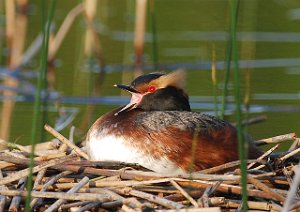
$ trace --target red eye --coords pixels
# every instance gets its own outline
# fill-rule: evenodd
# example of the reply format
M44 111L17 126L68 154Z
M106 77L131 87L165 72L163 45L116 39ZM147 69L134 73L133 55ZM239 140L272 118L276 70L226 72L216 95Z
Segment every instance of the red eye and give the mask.
M156 90L155 86L150 86L148 90L148 91L152 93L153 92Z

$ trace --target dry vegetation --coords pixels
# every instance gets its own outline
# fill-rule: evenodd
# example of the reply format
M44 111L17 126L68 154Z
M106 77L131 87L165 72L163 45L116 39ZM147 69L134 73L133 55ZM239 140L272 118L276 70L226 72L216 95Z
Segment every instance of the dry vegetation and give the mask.
M241 191L239 169L239 162L236 161L209 169L180 176L162 175L146 170L133 164L125 164L109 162L91 162L86 160L87 156L83 148L79 148L52 128L46 124L45 129L57 138L36 146L33 171L34 186L31 192L32 197L31 206L37 210L55 211L59 209L65 211L108 210L137 211L149 209L176 211L184 210L195 211L206 211L235 210L241 207ZM248 161L248 206L250 210L273 211L281 211L284 204L289 204L290 210L299 207L298 186L297 180L292 179L296 172L299 172L298 166L294 164L291 159L300 151L299 144L300 139L293 133L257 141L256 143L261 144L272 143L277 144L256 160ZM27 194L25 186L28 174L29 155L31 147L5 143L10 148L0 153L1 166L0 193L0 205L2 210L18 211L24 209L24 198ZM274 159L270 159L270 154L284 141L293 141L289 152L278 156ZM289 189L296 186L297 194L293 193Z

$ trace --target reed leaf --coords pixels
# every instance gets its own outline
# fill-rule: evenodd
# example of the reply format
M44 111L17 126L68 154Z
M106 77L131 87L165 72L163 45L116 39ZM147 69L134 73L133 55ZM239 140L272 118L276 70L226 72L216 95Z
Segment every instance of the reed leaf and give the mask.
M240 86L240 79L238 55L237 34L238 8L239 10L239 0L230 0L231 16L231 32L230 32L232 43L232 55L234 70L234 91L236 110L236 118L238 134L239 152L239 158L241 162L240 165L241 173L242 195L242 211L247 211L248 208L247 203L248 198L247 187L247 168L246 149L246 145L244 139L243 131L242 126L242 113L241 109Z
M37 84L37 90L35 94L34 108L32 125L31 138L31 149L29 169L29 174L27 184L27 191L32 191L32 183L33 167L34 157L35 145L37 138L37 134L42 131L42 126L40 122L41 118L40 113L42 106L42 92L46 87L45 80L47 76L48 60L48 46L51 22L53 18L56 4L56 0L52 0L51 3L50 10L46 20L46 10L47 6L45 1L41 0L41 4L42 14L41 18L42 22L43 42L42 50L41 54L39 74ZM30 211L31 192L28 192L26 199L25 211Z

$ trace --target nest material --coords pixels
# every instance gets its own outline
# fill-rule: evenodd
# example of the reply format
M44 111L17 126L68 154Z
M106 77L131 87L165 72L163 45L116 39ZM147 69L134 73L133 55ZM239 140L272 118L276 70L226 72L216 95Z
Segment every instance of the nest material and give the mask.
M146 170L136 165L110 162L92 162L85 160L87 157L86 153L47 125L45 128L63 143L59 146L57 141L52 141L36 145L34 164L32 168L34 185L31 191L31 200L30 207L37 211L54 211L58 210L69 211L96 211L100 210L115 211L139 211L143 210L180 211L224 211L235 210L242 207L242 189L240 183L241 178L239 167L239 161L235 161L198 172L178 176L162 175ZM293 133L257 141L257 144L278 143L257 160L248 160L248 173L247 177L248 183L248 208L252 210L271 211L281 211L283 207L289 210L295 210L299 207L298 186L297 179L293 180L295 173L300 172L295 157L300 150L299 146L300 140ZM29 171L28 164L30 164L29 153L32 148L19 145L12 146L6 143L11 148L0 152L0 210L20 211L25 209L25 198L28 194L26 183ZM283 142L288 140L294 141L289 152L270 159L270 154Z

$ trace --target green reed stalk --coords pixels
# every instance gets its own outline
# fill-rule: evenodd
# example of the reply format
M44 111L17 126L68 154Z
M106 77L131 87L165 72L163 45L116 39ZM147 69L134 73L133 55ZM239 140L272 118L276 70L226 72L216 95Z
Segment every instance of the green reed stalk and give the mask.
M150 23L152 34L152 53L154 68L156 70L158 70L158 65L159 61L158 54L157 35L156 26L156 21L155 16L156 18L155 11L155 0L150 0L149 3L149 9L150 19Z
M40 116L40 112L42 108L41 94L43 89L45 90L45 80L47 76L48 58L48 44L50 31L50 27L52 19L54 15L56 0L52 0L50 10L46 19L46 2L43 0L41 0L41 4L42 14L41 19L42 23L43 41L40 64L40 69L38 77L37 85L37 89L35 95L34 109L32 125L31 138L31 151L30 155L29 174L27 182L27 192L32 190L32 172L34 161L34 157L35 145L37 138L37 134L43 130L40 122L41 118ZM31 192L28 192L26 199L25 211L30 211Z
M213 90L214 104L215 115L218 116L219 116L218 109L217 91L217 78L216 61L216 54L215 45L213 45L212 52L212 70L211 74Z
M226 46L226 54L225 52L226 60L226 67L225 76L223 92L222 96L221 109L221 113L220 115L222 119L224 119L226 106L226 99L228 91L228 84L230 76L231 63L232 51L232 37L230 36L229 35L228 40ZM232 27L233 26L230 26L230 32Z
M232 47L232 51L234 70L234 89L236 109L237 128L238 132L239 154L239 158L241 162L240 169L241 169L242 197L242 210L246 212L248 207L247 204L248 195L247 192L247 172L246 149L246 144L244 140L242 125L242 113L241 109L240 88L240 81L238 59L237 33L237 22L238 18L239 0L230 0L231 12L231 30L230 35L231 33Z

